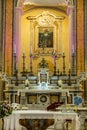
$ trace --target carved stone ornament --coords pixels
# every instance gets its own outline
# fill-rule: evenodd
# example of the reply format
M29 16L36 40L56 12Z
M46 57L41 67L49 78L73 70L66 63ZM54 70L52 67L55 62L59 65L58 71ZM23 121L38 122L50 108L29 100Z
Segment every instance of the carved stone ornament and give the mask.
M41 26L52 26L54 23L55 19L54 15L53 17L51 13L50 15L48 11L44 11L37 19L37 21L40 27Z

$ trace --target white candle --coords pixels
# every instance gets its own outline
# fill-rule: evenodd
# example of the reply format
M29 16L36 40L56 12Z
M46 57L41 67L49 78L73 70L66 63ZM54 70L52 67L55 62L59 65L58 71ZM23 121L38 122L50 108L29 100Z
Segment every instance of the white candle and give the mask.
M71 64L69 62L69 69L71 69Z
M30 54L32 54L32 44L30 44Z
M72 43L72 51L74 54L74 45Z
M14 53L16 53L16 44L14 44Z

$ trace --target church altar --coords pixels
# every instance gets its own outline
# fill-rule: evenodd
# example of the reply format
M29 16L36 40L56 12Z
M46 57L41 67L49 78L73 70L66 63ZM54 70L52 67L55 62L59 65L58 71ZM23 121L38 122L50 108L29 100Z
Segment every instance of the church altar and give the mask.
M21 122L22 120L28 123L29 121L29 123L26 128L27 128L27 130L33 130L31 129L29 129L29 124L36 123L37 123L38 127L38 130L50 130L49 127L47 129L46 128L44 129L43 128L39 129L39 124L43 124L41 123L45 121L50 121L50 122L49 126L52 125L52 126L51 130L56 130L57 125L58 126L59 126L58 123L61 122L63 126L67 119L68 120L71 122L72 128L74 130L79 130L80 125L79 120L78 114L74 112L62 111L61 112L57 111L46 111L48 110L47 108L52 104L56 102L58 103L63 102L66 106L66 104L73 105L74 103L74 98L77 96L82 98L83 91L82 87L80 83L83 79L84 75L79 76L72 76L69 71L69 74L67 75L57 75L49 76L48 69L43 68L42 67L38 73L38 76L25 75L19 76L17 72L16 76L8 77L8 76L4 74L4 78L7 83L8 87L8 88L4 90L4 93L8 96L8 100L10 104L14 103L18 103L21 107L20 108L13 111L12 115L8 116L10 117L5 117L4 122L4 130L26 130L24 127L25 125L21 124ZM26 81L28 82L27 87L26 86ZM63 83L59 84L60 80ZM21 108L24 107L28 109ZM2 78L3 80L3 76L2 74ZM61 130L59 129L57 129L57 130ZM45 125L44 123L43 126ZM33 128L33 124L32 127Z
M4 120L4 130L15 130L13 129L18 130L22 130L22 126L19 124L19 120L22 119L27 119L31 120L32 118L32 120L37 119L52 119L56 120L54 122L53 128L52 126L53 129L51 130L54 130L56 124L59 118L59 120L62 120L71 119L72 121L72 129L75 130L79 130L80 125L78 115L75 113L74 112L70 113L68 112L64 113L59 111L60 112L56 111L52 111L40 110L14 110L12 114L13 115L8 116L10 117L5 117ZM47 130L49 130L48 128Z

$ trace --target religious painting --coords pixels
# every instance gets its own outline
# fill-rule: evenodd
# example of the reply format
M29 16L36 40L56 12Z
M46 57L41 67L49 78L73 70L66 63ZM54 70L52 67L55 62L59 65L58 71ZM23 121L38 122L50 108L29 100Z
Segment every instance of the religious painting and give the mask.
M38 30L38 40L39 38L38 43L38 48L53 48L53 27L39 27Z

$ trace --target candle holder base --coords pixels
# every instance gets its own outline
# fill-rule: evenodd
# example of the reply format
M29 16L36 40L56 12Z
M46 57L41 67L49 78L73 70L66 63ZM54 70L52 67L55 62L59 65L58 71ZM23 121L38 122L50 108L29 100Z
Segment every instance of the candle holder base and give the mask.
M29 72L29 76L34 76L33 72Z
M63 73L62 76L66 76L66 73Z
M25 76L29 75L29 72L25 71L20 73L23 74L21 75L27 77Z

